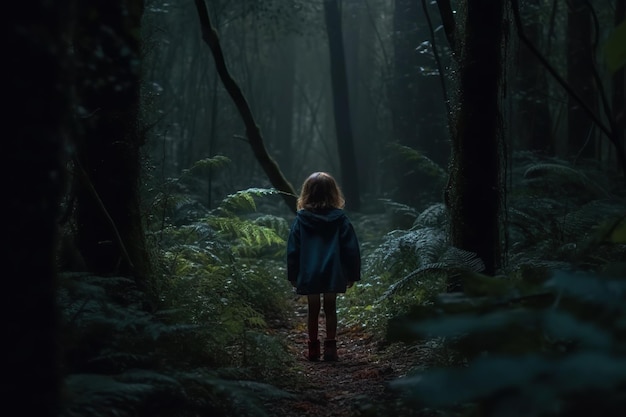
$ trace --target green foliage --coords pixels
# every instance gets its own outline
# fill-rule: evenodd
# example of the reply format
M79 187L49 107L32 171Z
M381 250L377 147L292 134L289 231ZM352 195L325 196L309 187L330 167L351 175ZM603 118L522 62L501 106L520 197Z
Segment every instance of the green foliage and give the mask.
M430 180L435 182L439 185L443 185L447 178L447 172L436 163L420 152L407 146L397 143L393 143L388 145L391 151L393 152L406 162L410 163L413 168L418 171L427 176Z
M388 233L380 244L364 256L364 274L363 283L359 283L348 294L340 312L374 331L384 332L388 318L405 312L415 305L431 303L434 297L445 289L447 285L461 274L467 272L478 272L484 269L483 263L475 254L452 247L448 244L445 228L446 223L445 208L442 204L435 204L416 214L413 228L409 230L395 230Z
M58 301L65 318L64 333L66 352L68 398L64 416L91 415L165 416L174 415L237 415L266 416L265 401L289 395L272 385L250 382L255 379L284 384L284 369L293 367L285 346L268 331L268 320L284 319L290 287L284 277L284 265L277 259L284 249L288 226L285 219L270 215L254 216L247 212L257 209L254 198L275 195L277 191L265 189L249 189L227 196L217 209L210 211L186 192L189 179L220 160L202 160L193 169L169 184L168 193L158 193L154 207L165 207L163 219L153 218L149 233L158 243L161 278L157 280L159 304L147 311L143 294L135 289L134 281L124 278L87 276L82 274L65 274Z
M512 267L531 260L535 262L548 262L577 263L587 262L598 263L594 260L603 249L599 243L609 241L612 231L624 214L626 202L623 192L613 190L606 174L598 171L597 167L591 166L574 167L563 161L553 158L540 158L531 154L521 153L516 155L515 168L512 175L513 189L509 196L507 216L509 239L512 244L510 250L510 262Z
M475 291L440 296L432 306L417 307L405 316L396 318L390 323L388 336L392 340L408 341L434 338L442 340L459 355L455 367L429 370L395 382L394 386L408 394L410 399L421 406L450 408L469 404L474 411L486 416L540 416L544 415L565 416L576 415L579 410L602 410L602 415L614 416L621 415L626 399L620 392L625 381L626 353L624 296L626 292L625 276L605 276L597 274L556 271L547 277L532 282L501 279L502 285L470 285ZM491 278L467 276L465 282Z
M622 68L626 63L626 20L617 26L604 43L604 53L608 68L611 72L615 72Z

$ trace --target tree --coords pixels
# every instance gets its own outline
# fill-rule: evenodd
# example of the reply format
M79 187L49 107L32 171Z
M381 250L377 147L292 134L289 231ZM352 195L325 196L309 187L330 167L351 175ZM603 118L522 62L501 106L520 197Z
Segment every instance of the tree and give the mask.
M330 64L333 100L334 118L341 169L341 180L348 207L352 210L358 210L360 206L360 200L356 159L354 150L351 117L343 40L341 11L337 0L324 0L324 9L330 56Z
M88 270L100 274L119 274L133 276L140 287L146 287L151 269L151 265L141 218L140 201L141 148L144 140L138 121L140 94L140 23L143 11L143 0L123 0L117 2L99 0L76 3L76 23L73 41L76 58L76 88L80 120L76 143L77 153L75 160L77 215L77 241Z
M430 14L428 10L429 6L422 2L406 0L396 0L394 4L393 25L394 66L393 71L393 80L390 93L392 120L393 140L400 144L414 149L425 155L439 164L444 165L449 161L449 146L446 136L447 128L445 94L441 91L438 77L445 77L445 73L440 75L434 58L441 59L441 55L435 58L433 45L436 41L429 31ZM423 184L427 179L419 175L413 164L401 157L393 159L398 185L398 200L415 206L419 204L416 184Z
M548 87L545 69L525 45L521 45L517 50L516 69L517 105L516 120L518 127L514 130L520 133L519 141L523 149L540 151L550 155L554 154L555 147L551 123L550 110L546 94ZM541 0L532 0L525 3L528 11L527 17L524 21L524 30L530 42L537 46L541 44L542 26L539 16Z
M217 33L213 27L204 0L195 0L195 2L203 38L211 50L219 76L237 108L245 125L249 143L257 160L263 169L271 183L281 194L289 209L294 212L296 211L296 196L292 186L283 175L275 161L267 151L259 127L256 123L249 105L243 93L228 71Z
M595 88L593 69L594 61L593 57L591 13L586 0L569 0L567 32L567 82L578 94L594 113L597 108L597 95ZM595 128L592 120L574 97L570 95L568 99L568 155L580 156L586 158L591 158L595 156Z
M452 157L449 180L446 192L446 201L450 217L450 238L453 246L476 253L483 261L488 274L494 274L501 265L501 205L503 196L502 167L502 123L500 98L502 93L502 54L504 35L504 7L502 3L489 0L467 0L464 4L466 10L460 15L465 16L464 29L464 42L459 63L459 89L460 93L454 135L452 139Z
M626 107L625 103L626 97L626 71L622 67L614 73L612 81L613 85L612 89L613 93L611 97L613 113L612 118L615 124L614 128L616 144L621 144L621 149L623 153L626 127ZM615 26L622 24L626 19L626 0L616 0L615 13ZM622 167L624 171L626 176L626 167ZM617 153L621 152L618 146Z
M4 139L2 173L4 198L3 203L5 224L0 239L5 300L3 304L3 341L5 356L3 394L4 410L16 410L17 414L47 417L59 416L60 399L60 374L57 329L55 252L58 238L57 220L65 179L64 156L65 146L64 141L70 117L66 35L69 2L34 1L7 4L3 14L10 22L3 22L5 49L11 63L5 67L5 80L4 97L10 104L4 126L5 131L10 132Z

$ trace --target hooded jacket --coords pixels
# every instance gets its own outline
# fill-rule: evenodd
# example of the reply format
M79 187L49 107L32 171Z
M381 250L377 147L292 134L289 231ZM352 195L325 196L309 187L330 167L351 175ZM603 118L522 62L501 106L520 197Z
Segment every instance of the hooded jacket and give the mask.
M320 211L299 210L291 227L287 247L288 280L296 283L297 294L345 293L348 281L360 281L361 261L359 243L352 225L344 211L340 209L331 209Z

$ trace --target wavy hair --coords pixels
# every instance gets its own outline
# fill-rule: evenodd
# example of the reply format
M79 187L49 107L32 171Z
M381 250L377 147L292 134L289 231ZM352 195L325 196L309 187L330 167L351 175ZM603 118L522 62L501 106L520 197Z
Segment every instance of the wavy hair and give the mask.
M303 183L301 192L297 201L297 209L317 210L336 208L343 209L345 205L345 200L342 192L336 181L330 174L323 172L315 172L308 177Z

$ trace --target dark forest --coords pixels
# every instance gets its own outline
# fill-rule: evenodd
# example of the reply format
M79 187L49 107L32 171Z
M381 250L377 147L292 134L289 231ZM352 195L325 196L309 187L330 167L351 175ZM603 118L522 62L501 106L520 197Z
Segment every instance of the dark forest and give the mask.
M78 417L315 416L521 417L624 416L626 404L626 0L55 0L5 4L5 134L3 155L5 226L1 239L4 277L5 415ZM341 186L362 254L361 280L337 298L339 360L313 362L305 359L307 302L287 281L287 242L303 180L316 171L330 172Z

